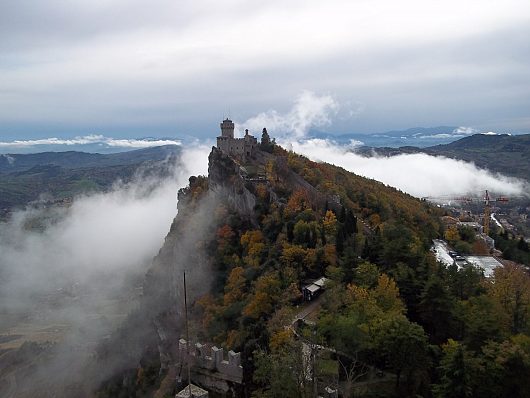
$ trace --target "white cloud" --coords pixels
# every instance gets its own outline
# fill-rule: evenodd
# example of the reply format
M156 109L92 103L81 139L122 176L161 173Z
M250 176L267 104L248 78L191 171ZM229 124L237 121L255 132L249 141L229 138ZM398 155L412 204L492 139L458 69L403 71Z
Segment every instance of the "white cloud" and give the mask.
M471 127L460 126L452 131L451 132L426 135L414 134L419 136L420 139L428 140L430 139L434 140L441 139L457 139L462 138L466 136L476 134L480 132L476 129Z
M376 156L370 157L365 157L352 152L349 148L340 146L328 140L312 139L296 141L281 141L280 143L289 147L296 152L304 154L314 161L322 161L337 165L359 175L378 180L386 184L397 188L417 197L432 196L437 197L450 195L479 194L487 189L493 192L510 195L530 194L528 184L520 180L477 168L474 164L442 157L437 157L424 154L406 154L389 157Z
M454 129L452 133L455 135L472 135L478 133L477 129L470 127L461 126L455 129Z
M519 194L528 189L522 181L479 169L474 164L442 157L436 157L424 154L406 154L390 157L373 156L368 158L354 153L356 147L363 143L353 140L347 146L341 146L331 140L313 139L305 139L308 131L312 127L331 123L331 116L340 108L340 104L330 96L321 96L305 91L298 99L288 113L280 114L274 110L261 113L245 122L245 126L256 126L255 130L264 125L277 138L280 144L291 150L303 154L316 161L322 161L337 165L357 174L383 182L418 197L471 193L476 193L486 189L507 194ZM456 135L466 135L473 134L475 130L469 127L459 127L452 132ZM453 134L436 134L438 138L447 136L455 138Z
M31 140L0 141L0 149L5 148L17 148L36 147L44 145L62 145L71 146L76 145L99 144L109 147L136 148L143 148L167 145L179 145L182 143L178 140L160 139L116 139L99 135L88 135L69 139L63 139L54 137L41 139Z
M228 105L246 115L265 108L265 103L283 107L285 99L304 88L329 92L345 97L354 91L366 110L359 118L356 108L343 114L351 117L346 127L368 126L370 131L414 126L425 121L451 123L464 117L477 121L479 115L468 116L470 108L484 110L494 102L493 122L503 116L508 123L519 115L505 112L526 97L522 88L528 74L528 63L524 56L524 26L528 26L530 4L525 0L489 1L404 1L376 0L372 1L316 0L284 2L278 0L249 3L243 0L216 2L201 0L190 2L155 0L148 6L141 2L105 1L104 5L78 1L68 3L46 0L33 7L19 1L0 13L0 72L0 121L14 123L45 122L68 123L85 127L100 123L106 125L135 125L139 120L151 126L157 123L188 128L197 117L217 113ZM504 33L500 44L490 40ZM493 93L502 93L502 103ZM503 48L511 56L503 56Z
M187 185L189 176L207 173L209 147L195 145L183 150L180 163L176 165L173 175L164 179L153 178L149 172L140 172L135 180L128 184L117 183L112 191L75 198L70 208L44 209L31 208L13 213L9 221L0 224L0 307L16 313L31 313L40 304L40 296L77 283L84 286L96 283L101 289L102 298L112 293L133 275L141 276L152 258L160 249L176 211L176 195L179 188ZM26 228L41 223L43 228ZM84 317L80 307L81 313L75 315L76 319Z
M304 137L311 127L323 127L331 124L333 116L337 114L339 106L338 102L330 95L318 95L305 89L296 99L293 106L289 112L282 114L274 110L263 112L237 125L248 129L254 132L261 132L262 128L266 127L269 133L278 137L290 137L295 139Z
M23 378L17 379L17 391L32 391L38 380L46 380L48 391L63 391L62 387L78 383L88 388L96 385L115 371L117 357L105 357L105 366L94 373L88 364L96 346L118 326L128 313L138 306L138 289L151 261L161 248L177 210L177 189L188 184L189 175L203 174L207 169L207 158L210 147L194 145L183 149L180 164L167 166L176 166L173 175L164 179L154 178L148 170L141 170L135 180L128 184L117 183L110 192L76 198L70 208L29 209L15 212L8 222L0 223L0 333L15 335L13 344L18 344L26 339L33 341L46 331L46 338L58 342L26 370ZM128 333L141 335L152 326L149 321L129 326Z
M0 156L4 157L11 166L15 161L15 159L7 154L0 154Z
M271 110L259 114L246 121L243 125L253 127L256 132L262 127L266 127L273 137L276 136L279 144L295 152L303 154L315 161L322 161L337 165L357 174L383 182L418 197L469 194L476 194L486 189L504 194L517 194L528 193L528 185L523 181L478 168L472 163L424 154L406 154L389 157L375 156L367 157L356 154L355 149L363 143L353 140L347 145L342 146L330 140L305 138L310 128L331 123L331 118L341 106L332 96L320 96L305 90L295 102L291 110L284 114ZM459 127L452 132L456 134L437 134L438 138L461 136L472 134L476 131L469 127Z

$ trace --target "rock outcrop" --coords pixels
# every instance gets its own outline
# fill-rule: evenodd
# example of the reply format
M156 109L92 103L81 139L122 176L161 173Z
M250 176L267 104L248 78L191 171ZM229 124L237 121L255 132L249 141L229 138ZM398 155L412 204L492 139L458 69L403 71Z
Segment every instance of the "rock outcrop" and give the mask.
M256 198L245 186L245 181L243 177L240 173L240 167L231 157L225 154L219 149L213 147L209 157L209 191L215 198L215 200L229 206L244 218L248 218L253 224L257 224L254 218L254 209L256 202Z

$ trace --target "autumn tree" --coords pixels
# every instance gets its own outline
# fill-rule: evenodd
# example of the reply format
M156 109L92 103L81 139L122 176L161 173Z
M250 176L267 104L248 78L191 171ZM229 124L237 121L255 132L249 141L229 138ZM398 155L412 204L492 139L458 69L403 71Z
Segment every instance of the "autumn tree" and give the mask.
M243 247L245 256L245 262L249 265L255 267L259 266L266 248L263 235L261 231L257 230L249 230L242 235L240 241Z
M281 291L280 286L280 281L276 272L270 272L259 277L256 282L254 287L254 291L248 303L243 310L243 314L251 318L258 319L261 317L271 314L276 304L279 300Z
M448 227L444 234L445 240L447 241L452 245L453 245L458 241L460 240L460 236L458 230L455 226L452 226Z
M311 202L308 191L304 189L298 189L293 192L290 196L285 209L288 215L294 215L303 211L311 208Z
M217 236L218 250L222 252L226 251L234 242L234 239L236 235L232 228L227 224L225 224L217 230Z
M241 267L234 267L231 271L229 276L225 285L225 292L223 301L225 306L228 306L242 300L244 296L244 291L246 283L246 280L244 276L244 269Z
M397 314L404 313L405 309L402 301L399 296L399 290L394 280L386 274L381 274L378 278L377 284L370 293L375 300L378 306L386 313L395 313Z
M326 240L333 243L335 240L336 235L337 231L337 220L336 216L334 212L330 210L327 210L324 217L322 221L324 233L326 234Z
M530 277L526 271L520 266L513 264L509 264L495 269L493 278L487 285L489 295L499 302L503 309L510 317L511 330L513 334L528 331L529 326L530 304Z

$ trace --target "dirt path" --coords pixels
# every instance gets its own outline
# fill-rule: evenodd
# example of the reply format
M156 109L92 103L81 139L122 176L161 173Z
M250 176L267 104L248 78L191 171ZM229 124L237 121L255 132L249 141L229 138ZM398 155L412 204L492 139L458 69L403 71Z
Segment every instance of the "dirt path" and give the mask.
M318 298L304 305L302 309L297 313L293 319L292 324L294 325L298 320L302 320L306 318L309 314L313 313L320 305L322 301L323 296L319 296Z

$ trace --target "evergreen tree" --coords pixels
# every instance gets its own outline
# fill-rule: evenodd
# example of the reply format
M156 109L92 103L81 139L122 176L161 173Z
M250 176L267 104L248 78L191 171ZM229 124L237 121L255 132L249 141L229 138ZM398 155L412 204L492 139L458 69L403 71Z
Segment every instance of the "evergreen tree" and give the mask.
M473 396L473 386L474 372L476 372L477 363L466 350L464 346L454 340L450 340L443 347L444 354L438 369L441 375L440 383L435 385L433 389L434 396L437 398L465 398Z
M266 129L267 128L263 128L260 146L260 150L271 153L273 152L274 145L271 141L270 137Z
M442 279L437 275L432 275L425 285L420 298L419 309L420 317L425 328L434 343L442 343L452 334L453 316L454 300L443 283Z

